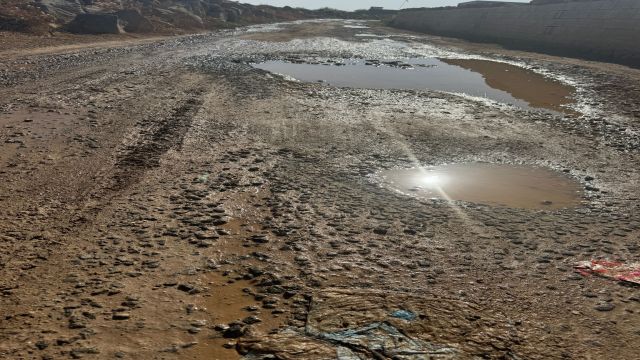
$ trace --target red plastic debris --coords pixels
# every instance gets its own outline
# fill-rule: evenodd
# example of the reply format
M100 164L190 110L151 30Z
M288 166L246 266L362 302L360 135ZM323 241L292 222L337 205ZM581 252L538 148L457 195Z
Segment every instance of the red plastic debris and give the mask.
M585 276L590 275L596 275L634 285L640 285L640 263L636 263L626 264L622 262L609 261L605 260L592 260L588 261L581 261L575 265L576 270L581 274Z

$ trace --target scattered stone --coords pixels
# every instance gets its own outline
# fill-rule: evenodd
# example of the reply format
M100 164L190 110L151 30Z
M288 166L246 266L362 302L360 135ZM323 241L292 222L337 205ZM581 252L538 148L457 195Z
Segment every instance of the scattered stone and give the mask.
M240 324L231 324L227 329L223 331L223 337L228 338L238 338L244 335L247 331L247 327Z
M37 349L42 350L46 349L49 345L48 342L47 342L43 340L40 340L36 342L35 345Z
M250 238L253 242L262 244L264 243L268 243L269 241L267 235L263 234L255 234L257 235L252 235Z
M606 302L605 303L601 303L595 306L595 310L599 311L604 312L612 311L615 307L614 303Z
M256 316L254 315L250 316L249 316L243 319L242 322L248 325L249 325L262 322L262 320Z
M69 319L69 328L72 329L80 329L84 328L88 325L87 324L85 320L77 316L71 316Z
M214 330L221 332L225 331L230 328L229 327L227 324L217 324L214 326Z
M199 292L199 291L194 285L183 283L182 283L178 285L177 289L179 290L190 294L194 294Z
M125 312L115 312L114 314L113 312L112 319L115 320L127 320L130 318L130 314Z
M387 235L388 231L388 229L384 228L376 228L372 231L376 234L379 235Z

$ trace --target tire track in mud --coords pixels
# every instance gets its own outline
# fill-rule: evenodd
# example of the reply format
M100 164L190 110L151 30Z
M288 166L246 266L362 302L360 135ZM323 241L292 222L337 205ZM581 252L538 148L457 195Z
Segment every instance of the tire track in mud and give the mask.
M170 150L181 146L195 116L203 104L204 89L194 89L188 98L173 108L170 115L157 122L153 122L146 128L141 131L141 137L134 143L127 146L121 153L117 155L115 171L113 177L113 183L109 189L115 191L124 190L143 175L146 170L160 166L160 160L163 155Z

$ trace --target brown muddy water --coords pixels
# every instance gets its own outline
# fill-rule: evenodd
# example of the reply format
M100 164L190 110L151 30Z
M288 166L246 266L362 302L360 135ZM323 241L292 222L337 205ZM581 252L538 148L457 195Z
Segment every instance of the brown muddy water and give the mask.
M503 63L470 59L441 59L448 64L458 66L474 72L482 74L487 85L495 89L500 89L507 92L516 98L526 100L530 107L549 109L558 112L570 113L571 111L564 106L573 103L572 98L575 92L575 88L545 77L523 68Z
M547 169L532 167L477 163L472 164L458 164L419 168L386 170L378 173L377 177L384 186L403 194L420 198L452 200L458 200L494 206L531 209L558 209L578 206L581 201L582 190L580 184L567 176Z
M423 58L398 61L358 60L346 60L342 62L308 63L281 61L269 61L253 64L254 67L274 73L290 76L300 81L313 82L323 82L333 86L344 87L383 89L428 89L481 97L527 109L545 109L555 112L572 113L564 106L572 103L574 88L526 69L503 63L484 60Z
M288 315L274 315L273 310L265 309L263 304L252 295L255 291L254 284L246 280L231 281L218 273L213 273L210 278L211 296L205 297L199 307L209 310L211 314L206 320L209 327L219 324L228 324L232 322L241 322L248 317L254 316L260 321L252 325L252 334L265 334L284 325L288 319ZM242 357L235 349L236 338L226 338L219 332L208 330L209 335L205 341L183 353L182 358L194 360L238 360Z

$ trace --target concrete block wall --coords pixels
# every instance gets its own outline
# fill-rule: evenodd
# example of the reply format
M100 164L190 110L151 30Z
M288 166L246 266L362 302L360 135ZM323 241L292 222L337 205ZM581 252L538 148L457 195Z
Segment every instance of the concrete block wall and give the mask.
M493 42L516 48L620 63L640 68L640 0L596 0L592 1L571 2L542 5L530 5L486 8L455 8L407 10L398 14L392 22L392 26L405 29L445 36L458 37L474 41Z

